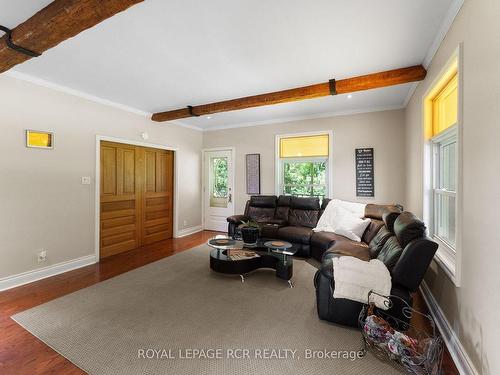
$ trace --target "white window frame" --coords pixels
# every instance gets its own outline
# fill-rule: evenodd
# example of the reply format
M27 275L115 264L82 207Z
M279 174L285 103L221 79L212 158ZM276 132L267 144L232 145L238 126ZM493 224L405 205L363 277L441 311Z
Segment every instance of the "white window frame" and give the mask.
M447 266L454 271L456 254L456 246L442 237L438 235L438 231L437 227L439 214L437 207L437 195L447 196L451 196L455 198L455 237L457 233L457 211L456 207L457 197L457 192L448 190L439 187L441 171L441 151L443 147L452 143L456 143L457 154L455 158L455 177L458 177L458 144L457 127L456 124L435 136L431 139L432 149L431 162L433 170L432 177L432 210L433 216L432 225L430 229L430 233L433 238L441 243L441 257L447 262ZM455 181L456 188L458 181Z
M463 203L462 199L463 183L463 158L462 156L463 144L463 49L462 44L460 44L443 68L435 78L425 93L422 98L422 111L423 115L422 138L425 139L426 115L426 100L444 75L457 60L458 62L458 102L457 123L440 134L424 142L423 151L423 164L423 213L424 221L429 224L429 234L434 241L438 243L439 247L436 253L435 260L456 286L460 288L461 282L462 256L462 221ZM435 157L433 157L435 149L434 144L440 140L445 140L447 136L451 136L453 132L456 139L457 146L456 151L456 202L455 233L456 235L454 247L446 241L435 235L434 232L435 213L434 206Z
M326 170L326 198L330 198L333 197L333 158L332 154L333 146L333 131L329 130L325 130L323 131L307 132L288 134L284 134L276 135L275 142L275 194L279 196L283 194L284 189L283 176L284 162L289 161L327 161ZM282 138L286 138L306 136L314 136L317 135L329 135L329 153L328 157L315 157L293 158L280 158L280 142Z

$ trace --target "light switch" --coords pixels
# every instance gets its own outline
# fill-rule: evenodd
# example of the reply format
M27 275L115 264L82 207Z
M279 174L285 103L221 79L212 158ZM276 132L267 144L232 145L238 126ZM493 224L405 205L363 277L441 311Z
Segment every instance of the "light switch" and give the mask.
M85 176L86 177L81 177L81 184L84 185L90 185L91 183L91 177Z

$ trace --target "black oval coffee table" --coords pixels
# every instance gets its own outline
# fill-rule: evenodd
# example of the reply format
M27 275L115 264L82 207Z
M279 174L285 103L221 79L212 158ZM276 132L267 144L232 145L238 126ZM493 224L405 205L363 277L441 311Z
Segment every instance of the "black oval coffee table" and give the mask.
M258 269L265 268L274 269L277 277L287 281L290 287L294 287L291 279L293 275L293 256L297 251L296 247L291 244L284 241L265 239L259 240L257 244L252 246L247 246L241 241L236 241L232 240L230 244L226 242L220 245L216 243L211 240L208 241L208 245L214 248L210 251L210 268L218 273L240 275L241 281L245 281L244 275ZM234 260L229 257L228 252L235 250L255 251L256 257L246 258ZM270 244L272 241L275 245Z

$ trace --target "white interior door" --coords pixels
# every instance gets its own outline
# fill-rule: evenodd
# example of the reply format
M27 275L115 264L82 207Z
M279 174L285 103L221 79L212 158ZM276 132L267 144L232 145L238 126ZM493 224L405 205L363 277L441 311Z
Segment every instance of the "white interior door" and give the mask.
M227 232L227 223L226 218L234 214L233 192L233 178L234 174L233 151L229 149L204 151L204 229L209 230Z

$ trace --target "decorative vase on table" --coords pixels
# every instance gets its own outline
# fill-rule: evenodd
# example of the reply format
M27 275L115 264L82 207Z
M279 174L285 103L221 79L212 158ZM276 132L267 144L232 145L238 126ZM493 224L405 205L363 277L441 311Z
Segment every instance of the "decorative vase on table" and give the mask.
M246 245L256 245L258 241L260 232L260 228L258 224L254 221L249 221L247 222L243 222L239 227L243 241Z

